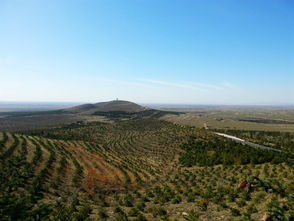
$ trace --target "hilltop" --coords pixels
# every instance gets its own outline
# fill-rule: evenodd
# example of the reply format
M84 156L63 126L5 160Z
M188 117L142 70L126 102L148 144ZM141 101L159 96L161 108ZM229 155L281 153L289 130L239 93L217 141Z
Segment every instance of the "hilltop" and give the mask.
M135 103L129 101L117 100L111 100L113 101L94 103L96 104L85 104L76 106L69 108L63 110L66 112L77 113L92 114L96 112L105 112L118 111L131 113L136 112L144 111L148 109L148 108L139 105Z

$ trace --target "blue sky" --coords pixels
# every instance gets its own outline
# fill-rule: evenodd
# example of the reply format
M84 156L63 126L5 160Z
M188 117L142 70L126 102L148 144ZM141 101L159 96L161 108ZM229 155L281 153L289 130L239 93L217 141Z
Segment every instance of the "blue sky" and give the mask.
M294 1L290 0L177 0L124 0L83 1L63 0L25 0L0 0L0 101L62 101L95 102L110 100L117 98L143 103L216 104L294 104Z

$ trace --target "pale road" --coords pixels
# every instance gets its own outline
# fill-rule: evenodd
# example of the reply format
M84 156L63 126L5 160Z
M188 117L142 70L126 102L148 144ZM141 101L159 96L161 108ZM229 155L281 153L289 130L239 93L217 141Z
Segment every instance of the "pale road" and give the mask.
M257 144L247 141L246 141L243 139L241 139L237 137L222 133L214 133L220 136L222 136L233 140L237 142L245 145L245 144L250 146L256 148L262 149L275 151L280 152L282 151L274 148L273 148Z

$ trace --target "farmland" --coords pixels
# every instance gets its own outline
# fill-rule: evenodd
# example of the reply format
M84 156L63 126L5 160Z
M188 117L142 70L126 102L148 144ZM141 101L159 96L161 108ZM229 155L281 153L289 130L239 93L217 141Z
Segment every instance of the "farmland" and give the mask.
M191 136L195 139L206 142L206 146L211 146L207 153L210 154L214 147L210 145L213 139L221 146L228 142L225 138L219 138L207 131L186 126L179 126L156 119L142 119L131 121L124 121L113 124L100 123L80 125L73 125L56 129L39 130L16 134L7 132L1 132L1 190L1 215L7 220L21 220L25 217L35 218L43 213L42 219L63 220L170 220L223 220L224 216L228 220L256 220L272 208L289 208L285 213L289 215L291 206L290 195L294 188L292 182L294 175L290 159L284 156L273 164L270 159L254 163L239 161L237 156L233 152L230 158L237 160L230 163L220 162L213 164L201 164L197 165L185 163L185 145L193 148L189 140ZM252 192L237 189L238 184L251 176L255 176L267 182L269 186L256 186ZM245 156L250 159L255 153L253 152ZM198 160L188 159L193 163ZM15 215L14 210L20 211ZM230 143L233 149L235 144Z
M182 112L186 112L184 114L176 115L167 115L162 117L162 119L179 124L187 125L196 127L201 128L205 127L211 129L217 129L228 130L232 129L237 130L272 131L283 132L294 132L294 112L293 107L260 107L262 106L254 107L240 107L213 106L209 107L201 107L195 108L195 107L183 109L184 108L167 108L163 110L170 110Z
M248 1L216 0L212 1L98 0L42 0L0 0L0 221L294 221L294 19L294 0L270 0Z
M0 153L1 165L0 188L0 214L3 220L175 220L259 220L266 215L277 221L282 216L284 220L293 216L294 173L293 168L293 135L289 133L232 130L226 132L251 141L283 150L282 152L266 151L239 144L225 138L215 135L214 131L190 126L171 123L153 115L129 115L115 112L107 121L80 121L56 127L12 132L0 132Z

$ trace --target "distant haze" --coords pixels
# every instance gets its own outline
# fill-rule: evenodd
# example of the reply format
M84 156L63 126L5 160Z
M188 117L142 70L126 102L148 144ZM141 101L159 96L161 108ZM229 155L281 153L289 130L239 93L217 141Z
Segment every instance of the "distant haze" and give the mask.
M52 102L0 102L0 112L9 112L36 111L40 111L53 110L65 108L74 106L80 104L78 103L72 103Z
M202 105L180 104L158 104L142 103L138 103L144 107L166 110L176 110L176 111L180 110L184 111L205 110L256 110L270 110L268 111L275 110L294 110L294 105L290 105L286 106L282 105L277 105L273 106L267 105ZM72 102L0 102L0 112L29 112L42 111L55 110L73 107L77 105L85 104L84 103Z

